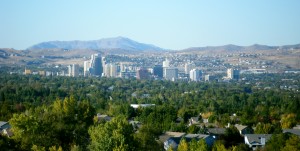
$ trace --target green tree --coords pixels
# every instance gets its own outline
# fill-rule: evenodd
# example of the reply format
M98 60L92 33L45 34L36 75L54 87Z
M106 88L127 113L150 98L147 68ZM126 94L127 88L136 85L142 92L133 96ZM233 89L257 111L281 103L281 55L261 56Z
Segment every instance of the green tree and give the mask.
M134 136L135 136L135 139L138 145L138 150L156 151L160 149L160 147L156 140L157 139L160 132L151 125L145 124L147 125L143 125Z
M286 141L286 145L280 150L284 151L299 151L300 149L300 138L296 135L291 135L289 139Z
M223 141L216 141L213 146L212 151L227 151L227 150L222 142Z
M98 124L100 125L93 126L88 130L91 140L91 141L88 147L90 150L101 151L125 150L133 150L134 148L134 144L133 133L134 133L132 125L127 122L126 118L120 116L114 118L110 121L104 124Z
M182 138L178 146L177 151L188 151L189 149L188 143L187 142L185 138Z
M235 146L242 142L243 140L243 139L240 134L236 127L235 127L231 125L229 128L226 128L224 138L225 142L225 146L228 147Z
M192 151L208 151L209 149L207 144L206 143L204 139L198 140L200 141L196 141L194 138L190 143L189 141L189 150Z
M296 114L292 113L290 114L288 114L282 115L281 121L281 125L283 129L287 128L291 128L297 124L296 119Z

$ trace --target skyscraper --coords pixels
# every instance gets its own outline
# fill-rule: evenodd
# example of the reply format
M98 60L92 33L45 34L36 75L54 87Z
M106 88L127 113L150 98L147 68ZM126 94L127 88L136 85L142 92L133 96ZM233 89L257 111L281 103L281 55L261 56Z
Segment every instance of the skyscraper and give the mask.
M163 69L162 65L155 65L155 67L153 69L153 75L160 78L163 78Z
M79 66L76 64L71 64L73 65L69 65L68 68L68 76L72 77L76 77L79 76Z
M237 69L236 69L231 68L227 69L227 78L234 80L239 80L240 75L240 71Z
M91 61L91 66L90 71L91 75L97 76L101 76L103 72L102 61L101 55L99 54L94 54L91 56L91 60L90 63Z
M85 77L90 75L90 71L91 65L90 60L86 61L84 61L84 75Z
M166 58L165 62L164 60L163 63L163 68L167 68L170 67L170 61Z
M113 77L117 77L118 75L117 69L117 65L113 64L110 64L110 76Z
M191 81L200 81L202 76L202 72L198 69L192 69L189 73Z

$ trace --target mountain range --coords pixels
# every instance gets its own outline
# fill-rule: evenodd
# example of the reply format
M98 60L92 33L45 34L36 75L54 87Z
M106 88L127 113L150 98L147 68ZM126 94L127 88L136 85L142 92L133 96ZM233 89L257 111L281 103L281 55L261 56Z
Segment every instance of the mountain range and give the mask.
M107 38L98 40L84 41L55 41L43 42L32 46L27 49L28 50L52 49L70 49L68 50L77 49L84 49L103 50L107 49L112 50L118 50L123 49L121 50L136 51L161 51L165 49L163 49L158 47L150 44L146 44L134 41L128 38L122 37L117 37L113 38Z
M98 50L111 53L127 53L150 52L162 52L167 50L151 44L147 44L138 42L124 37L116 37L114 38L107 38L98 40L84 41L78 41L80 40L72 41L55 41L43 42L32 46L26 49L32 51L36 50L51 49L68 49L66 50L83 49ZM300 49L300 44L292 45L276 46L272 46L256 44L249 46L241 46L229 44L230 45L218 46L194 47L189 48L177 51L182 52L188 52L211 51L226 51L230 52L239 51L250 51L261 50L294 49Z

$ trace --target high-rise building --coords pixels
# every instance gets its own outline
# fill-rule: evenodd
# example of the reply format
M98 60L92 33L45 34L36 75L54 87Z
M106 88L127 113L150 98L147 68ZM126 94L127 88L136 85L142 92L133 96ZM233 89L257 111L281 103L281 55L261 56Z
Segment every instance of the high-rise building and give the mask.
M155 67L153 69L153 75L159 78L163 78L163 69L162 65L155 65Z
M141 68L142 69L138 69L136 73L136 78L139 80L144 80L149 79L149 73L147 69Z
M104 67L104 76L109 77L117 77L118 75L117 69L117 65L116 65L112 63L108 63L110 64L105 64Z
M84 76L92 75L93 76L102 76L103 70L102 61L103 61L100 54L93 54L92 56L91 54L91 59L88 61L84 61Z
M191 70L195 68L195 64L191 63L186 63L185 66L185 74L189 74Z
M193 81L200 81L202 76L202 72L198 69L193 69L189 72L190 78L190 80Z
M165 79L175 81L178 77L178 69L176 68L164 68L164 77Z
M110 64L105 64L104 67L104 76L109 77L110 77L110 72L111 74L110 70L111 66L110 68Z
M91 71L90 69L91 75L97 76L101 76L103 72L102 61L101 55L99 54L93 54L91 57Z
M110 64L110 77L117 77L118 75L117 69L117 65L113 64Z
M210 81L215 80L215 77L211 75L205 75L204 81Z
M73 65L69 65L68 68L68 76L72 77L76 77L79 76L79 68L78 64L71 64Z
M91 63L89 59L88 61L84 61L84 75L85 77L90 75L90 73Z
M227 69L227 78L234 80L239 80L240 76L240 71L237 69L236 69L231 68Z
M166 58L165 62L164 60L163 63L163 68L167 68L170 67L170 61Z

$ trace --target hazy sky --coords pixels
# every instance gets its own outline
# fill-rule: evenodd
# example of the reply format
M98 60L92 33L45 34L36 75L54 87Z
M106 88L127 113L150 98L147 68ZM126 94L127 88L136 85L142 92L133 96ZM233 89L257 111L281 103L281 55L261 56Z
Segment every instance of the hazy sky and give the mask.
M40 42L58 40L95 40L103 38L122 36L141 42L153 44L163 48L174 49L181 49L196 46L210 46L230 44L245 45L259 44L276 45L296 44L300 43L300 0L193 0L107 0L42 0L0 0L0 48L7 48L24 49Z

